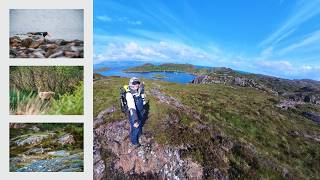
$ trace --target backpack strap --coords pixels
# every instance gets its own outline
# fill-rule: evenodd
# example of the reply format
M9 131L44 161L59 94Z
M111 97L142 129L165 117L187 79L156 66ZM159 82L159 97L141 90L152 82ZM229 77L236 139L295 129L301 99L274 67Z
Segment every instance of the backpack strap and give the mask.
M126 92L130 92L129 86L128 85L124 85L123 87L125 91Z

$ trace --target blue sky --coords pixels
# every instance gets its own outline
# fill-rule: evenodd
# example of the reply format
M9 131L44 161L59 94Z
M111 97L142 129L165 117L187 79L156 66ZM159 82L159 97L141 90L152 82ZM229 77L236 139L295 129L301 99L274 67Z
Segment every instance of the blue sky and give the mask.
M230 67L239 70L293 79L300 79L304 78L320 80L320 0L267 0L263 1L225 0L221 1L215 0L174 0L94 0L94 63L98 64L104 61L126 61L131 60L161 62L188 63L197 65Z

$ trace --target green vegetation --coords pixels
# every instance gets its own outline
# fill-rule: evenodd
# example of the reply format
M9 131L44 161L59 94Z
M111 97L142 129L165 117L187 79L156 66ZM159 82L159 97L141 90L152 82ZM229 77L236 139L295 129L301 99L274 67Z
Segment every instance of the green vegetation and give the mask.
M196 71L196 69L193 65L187 64L176 64L170 63L158 65L159 66L148 63L141 66L134 67L123 70L126 72L187 72L192 73Z
M15 171L21 168L28 167L34 171L51 171L67 169L71 167L76 167L75 171L83 171L83 144L84 140L83 137L84 131L82 123L10 123L10 171ZM42 163L46 164L45 169L36 163ZM77 155L77 158L68 157L72 155ZM66 159L62 162L60 158ZM60 161L61 163L57 164L55 162Z
M214 67L210 68L202 67L197 67L193 65L189 64L181 64L167 63L159 65L154 65L150 63L147 63L143 65L130 68L124 70L124 72L184 72L193 74L198 75L212 74L213 73L219 75L228 74L226 73L241 74L236 72L231 69L222 67Z
M77 66L25 66L10 66L10 113L19 115L24 114L83 114L83 67Z
M154 73L153 78L160 79L166 78L167 77L161 74L155 74Z
M79 85L78 85L73 93L66 93L61 96L60 96L58 100L54 100L52 103L51 109L49 110L49 114L63 114L68 115L83 114L84 103L83 94L84 87L82 82L81 81Z
M102 67L97 69L96 70L95 68L94 73L103 72L110 70L112 68L106 67Z
M320 177L320 144L314 139L306 137L311 136L319 136L320 129L318 125L301 115L302 109L316 112L320 111L318 105L306 104L294 109L283 110L275 106L283 97L246 87L234 86L219 84L180 84L144 79L147 97L150 103L149 117L144 127L145 131L152 132L158 143L187 147L182 153L184 157L190 157L201 164L207 173L212 172L214 168L218 168L232 179L276 179L283 178L283 172L289 171L288 178L305 179L311 178L316 179ZM106 77L94 82L94 116L107 107L116 106L116 111L104 119L108 122L122 120L126 118L121 112L119 105L119 88L128 82L127 78ZM182 111L161 101L151 93L157 88L162 93L175 99L183 105L186 110ZM296 131L298 135L291 134Z

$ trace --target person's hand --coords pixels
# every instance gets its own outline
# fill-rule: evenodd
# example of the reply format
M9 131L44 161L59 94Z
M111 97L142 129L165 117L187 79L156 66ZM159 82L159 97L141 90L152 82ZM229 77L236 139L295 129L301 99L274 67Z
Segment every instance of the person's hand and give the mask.
M140 127L139 126L139 123L137 122L135 122L133 126L136 128Z

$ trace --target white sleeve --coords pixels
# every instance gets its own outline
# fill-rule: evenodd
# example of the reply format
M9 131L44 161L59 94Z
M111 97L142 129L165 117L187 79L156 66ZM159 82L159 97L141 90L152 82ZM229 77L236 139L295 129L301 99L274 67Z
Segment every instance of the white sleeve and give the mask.
M126 93L126 98L129 111L131 109L137 110L136 109L134 99L132 94L130 93Z
M147 104L146 103L146 96L143 92L143 94L141 94L141 96L143 100L143 105Z

